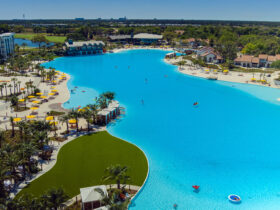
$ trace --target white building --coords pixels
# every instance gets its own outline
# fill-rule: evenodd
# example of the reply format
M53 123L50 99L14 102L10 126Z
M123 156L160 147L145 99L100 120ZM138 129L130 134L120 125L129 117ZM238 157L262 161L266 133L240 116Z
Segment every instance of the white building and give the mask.
M14 33L2 33L4 34L0 34L0 54L2 58L2 59L6 60L9 56L10 55L14 53Z
M81 41L73 42L72 40L68 40L68 42L65 42L64 47L66 51L66 54L69 55L73 56L74 55L85 55L98 54L102 54L104 49L105 45L102 41Z

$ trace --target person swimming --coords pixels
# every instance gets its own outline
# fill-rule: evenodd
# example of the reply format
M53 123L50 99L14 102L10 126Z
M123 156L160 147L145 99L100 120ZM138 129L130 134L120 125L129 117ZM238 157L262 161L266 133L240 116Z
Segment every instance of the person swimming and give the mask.
M198 104L198 102L194 102L194 104L192 105L197 106Z
M145 79L145 83L147 84L148 83L148 79L146 77Z
M144 104L144 100L142 98L141 102L143 106Z

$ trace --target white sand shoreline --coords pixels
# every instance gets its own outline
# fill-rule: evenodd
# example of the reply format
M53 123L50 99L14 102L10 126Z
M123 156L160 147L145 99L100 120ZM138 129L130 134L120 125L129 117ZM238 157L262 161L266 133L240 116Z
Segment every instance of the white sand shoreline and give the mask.
M222 72L206 71L205 70L209 68L200 68L189 66L193 63L192 62L188 60L185 61L188 63L180 68L178 65L178 71L184 74L185 74L196 77L207 79L211 78L215 78L216 80L230 82L235 83L239 83L256 85L279 89L280 87L280 86L276 85L274 81L274 79L275 79L279 77L278 72L270 73L270 77L266 77L267 83L268 84L264 84L257 82L252 82L251 80L253 77L260 81L261 73L252 73L240 72L230 71L226 74ZM180 58L178 59L164 59L165 62L169 64L174 65L181 60Z

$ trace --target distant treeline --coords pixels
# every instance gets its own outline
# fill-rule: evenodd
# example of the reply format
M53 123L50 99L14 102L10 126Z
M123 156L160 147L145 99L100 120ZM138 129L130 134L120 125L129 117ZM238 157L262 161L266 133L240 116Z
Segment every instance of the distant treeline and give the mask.
M83 20L67 19L37 19L27 20L16 19L12 20L0 20L0 24L17 24L24 25L29 27L35 24L70 24L85 25L90 24L97 25L101 25L105 24L106 25L110 23L113 24L124 24L128 25L133 24L157 24L168 25L172 24L189 25L217 25L240 26L271 26L275 27L280 26L280 22L266 21L245 21L223 20L186 20L180 19L176 20L172 19L173 20L165 19L129 19L125 20L113 19L87 19Z

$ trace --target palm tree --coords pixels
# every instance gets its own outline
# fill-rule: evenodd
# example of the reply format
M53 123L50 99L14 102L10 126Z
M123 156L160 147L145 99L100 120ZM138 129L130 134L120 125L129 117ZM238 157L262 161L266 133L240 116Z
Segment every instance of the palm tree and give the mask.
M19 158L19 157L16 152L11 152L7 154L5 158L5 163L8 168L10 172L11 178L15 179L14 180L15 185L16 184L18 180L19 176L18 177L19 172L17 170L18 164L20 159Z
M123 181L128 179L129 176L127 174L126 176L127 168L126 166L117 165L113 166L113 165L105 169L105 173L106 171L107 175L103 177L103 180L106 181L110 180L111 181L116 181L117 183L118 189L120 189L120 185Z
M2 83L0 86L1 97L3 98L3 93L4 85Z
M3 83L4 88L5 86L6 98L6 102L7 100L7 83Z
M5 136L4 133L5 135L4 131L0 131L0 150L2 148L2 144L5 140Z
M66 124L66 126L67 130L66 131L68 135L69 132L69 123L68 122L70 118L68 115L64 115L58 119L60 120L60 121Z
M89 107L90 110L92 115L92 122L93 124L96 123L97 116L98 110L98 105L94 104L91 104L86 107Z
M14 91L14 95L15 93L16 83L17 79L16 78L12 78L11 80L13 83Z
M11 137L14 137L15 133L14 126L15 126L14 123L14 118L12 117L10 117L10 121L12 128L12 132Z
M77 134L79 130L78 127L78 120L80 116L81 118L81 113L79 111L72 109L69 113L69 115L70 117L75 119L76 121L76 128Z
M92 114L91 110L87 109L86 109L81 113L83 114L81 114L84 119L85 119L87 123L87 127L89 133L90 131L90 123Z
M61 188L57 188L59 189L51 189L46 192L41 198L47 206L48 208L57 210L58 208L62 206L63 203L67 201L69 197L65 193L65 191Z
M10 90L10 95L12 95L12 85L10 83L8 86Z

